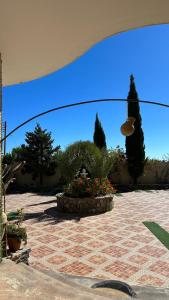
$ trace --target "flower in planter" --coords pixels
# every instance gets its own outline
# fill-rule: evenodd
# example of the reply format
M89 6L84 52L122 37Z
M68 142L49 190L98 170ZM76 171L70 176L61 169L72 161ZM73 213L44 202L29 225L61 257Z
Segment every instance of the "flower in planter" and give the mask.
M75 179L66 187L64 191L66 195L68 195L74 197L85 197L90 196L90 179L86 178L78 177L80 178Z
M116 191L107 178L95 178L91 179L89 178L81 177L76 179L75 179L66 187L64 191L65 195L72 197L92 197L115 193Z
M95 178L91 181L93 181L92 184L93 195L95 196L99 196L108 194L112 194L116 192L115 188L111 185L110 181L106 178Z

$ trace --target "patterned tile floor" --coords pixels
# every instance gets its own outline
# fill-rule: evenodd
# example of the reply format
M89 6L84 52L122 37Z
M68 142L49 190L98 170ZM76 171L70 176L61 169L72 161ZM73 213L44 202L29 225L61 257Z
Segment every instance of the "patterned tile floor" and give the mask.
M61 272L78 275L107 279L119 279L134 284L159 286L160 287L169 287L169 252L151 233L141 222L150 220L158 222L163 228L169 231L169 191L142 191L125 193L114 197L115 206L112 211L101 215L87 217L80 219L69 219L62 216L56 216L56 208L55 196L42 196L30 193L22 194L8 195L6 200L7 206L7 211L15 210L18 208L25 207L26 219L24 223L28 231L28 247L32 248L30 262L33 267L39 269L52 269Z

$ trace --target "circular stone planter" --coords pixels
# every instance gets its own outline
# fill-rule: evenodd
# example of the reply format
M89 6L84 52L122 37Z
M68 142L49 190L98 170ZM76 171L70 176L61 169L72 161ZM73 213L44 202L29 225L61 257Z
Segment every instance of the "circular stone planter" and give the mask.
M105 195L106 196L93 197L75 198L68 196L67 196L62 193L56 195L57 201L57 210L61 212L68 213L77 213L82 215L91 214L98 214L107 212L112 210L114 206L113 199L113 194Z

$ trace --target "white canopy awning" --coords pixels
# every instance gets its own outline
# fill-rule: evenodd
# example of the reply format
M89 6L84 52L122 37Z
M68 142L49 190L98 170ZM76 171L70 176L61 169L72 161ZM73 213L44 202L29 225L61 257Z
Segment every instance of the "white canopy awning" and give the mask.
M169 23L169 0L26 0L0 0L0 52L2 53L3 67L3 83L6 85L17 83L34 79L52 72L66 65L81 55L94 44L114 34L134 28L155 24Z

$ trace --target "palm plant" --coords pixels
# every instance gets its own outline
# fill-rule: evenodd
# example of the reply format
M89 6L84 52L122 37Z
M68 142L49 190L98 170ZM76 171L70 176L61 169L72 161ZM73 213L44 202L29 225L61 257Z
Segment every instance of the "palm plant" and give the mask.
M90 177L93 178L98 178L102 179L107 178L111 170L114 163L114 159L105 149L100 151L100 155L99 156L95 156L92 160L90 159L86 160L86 166L90 174Z

